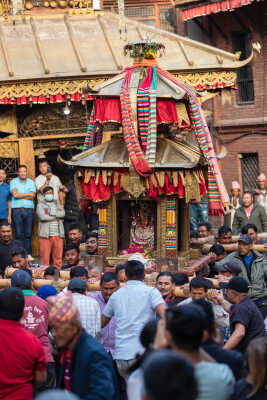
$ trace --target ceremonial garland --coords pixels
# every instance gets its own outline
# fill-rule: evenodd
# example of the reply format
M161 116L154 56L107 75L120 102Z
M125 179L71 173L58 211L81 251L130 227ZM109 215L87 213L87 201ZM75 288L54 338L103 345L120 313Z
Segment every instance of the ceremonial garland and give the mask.
M159 51L159 56L161 57L165 50L165 46L163 44L150 41L141 41L139 42L134 42L127 44L124 48L124 55L130 55L131 58L135 58L139 59L139 62L141 62L143 58L148 59L156 59L158 55L157 54Z

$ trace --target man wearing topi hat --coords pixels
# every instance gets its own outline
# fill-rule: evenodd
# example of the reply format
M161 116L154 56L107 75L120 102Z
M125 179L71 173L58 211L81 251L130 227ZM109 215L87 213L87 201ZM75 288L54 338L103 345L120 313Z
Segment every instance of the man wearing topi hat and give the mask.
M232 181L231 189L230 202L229 211L225 216L224 221L224 225L229 227L232 228L234 217L236 211L242 204L242 200L240 184L236 181Z
M263 173L261 173L257 178L257 188L254 193L255 201L259 204L264 207L264 208L267 213L267 199L266 180L266 175Z
M81 399L100 400L119 400L116 378L111 358L100 343L83 329L80 321L79 312L73 301L72 293L68 291L66 295L53 297L48 297L49 309L49 325L51 326L55 344L60 350L60 368L57 381L58 388L64 389L75 394Z

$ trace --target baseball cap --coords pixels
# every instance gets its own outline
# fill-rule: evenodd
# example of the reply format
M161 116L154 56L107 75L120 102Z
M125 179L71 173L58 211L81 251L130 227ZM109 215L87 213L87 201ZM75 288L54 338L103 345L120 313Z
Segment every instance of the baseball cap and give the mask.
M241 234L239 237L238 242L241 242L245 244L252 244L253 241L252 240L251 236L247 234Z
M14 271L11 277L11 285L12 287L25 288L30 288L32 279L30 274L27 272L23 270L17 270L15 271Z
M230 278L229 282L224 284L224 288L233 290L240 293L246 293L248 292L250 287L248 283L244 278L240 277L235 277L231 279Z
M241 272L241 268L239 264L234 262L229 261L222 265L217 266L217 271L220 272L229 272L237 275L238 274Z
M70 290L82 290L82 291L86 290L86 285L85 281L80 278L76 277L76 278L71 279L69 283L68 288Z

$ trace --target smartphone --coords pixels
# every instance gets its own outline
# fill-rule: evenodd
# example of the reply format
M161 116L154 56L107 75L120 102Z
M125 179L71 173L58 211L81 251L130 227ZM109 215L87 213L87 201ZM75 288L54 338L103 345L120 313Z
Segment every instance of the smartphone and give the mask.
M47 173L50 173L48 174L52 173L52 170L50 166L47 168Z

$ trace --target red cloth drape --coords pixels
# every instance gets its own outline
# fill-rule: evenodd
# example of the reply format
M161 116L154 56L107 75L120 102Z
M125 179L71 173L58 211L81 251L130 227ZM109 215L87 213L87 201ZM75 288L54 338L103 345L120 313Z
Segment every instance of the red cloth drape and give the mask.
M95 117L96 121L98 121L102 123L107 122L116 122L121 123L122 121L120 98L112 98L108 97L110 98L96 98L95 103Z
M118 177L116 185L114 185L114 171L111 178L108 183L104 185L101 172L99 176L98 184L96 184L96 177L91 177L88 183L84 183L84 177L82 180L82 186L83 192L87 199L96 202L104 201L110 198L112 193L119 193L123 191L123 189L121 186L121 175L126 173L124 171L120 171ZM176 195L180 198L185 198L185 189L183 185L182 180L180 175L178 175L178 179L177 186L170 180L169 176L166 172L164 178L164 184L162 188L160 185L157 176L153 173L153 180L151 176L146 178L148 183L149 188L146 190L146 194L153 200L158 201L160 196L164 194L167 195ZM202 179L200 174L198 174L199 180L200 181L199 185L200 195L204 195L207 191L205 181Z
M178 123L178 117L176 108L176 104L175 100L171 99L157 99L157 124L166 123Z
M120 98L96 98L95 103L95 119L101 123L109 121L114 121L120 123L122 122ZM170 122L178 123L178 117L176 108L176 104L175 100L171 99L157 99L157 124L166 123L172 123Z
M215 13L227 11L231 11L237 8L248 5L255 1L262 1L260 0L224 0L222 1L214 2L200 6L181 11L181 16L184 21L189 20L193 18L212 14Z

